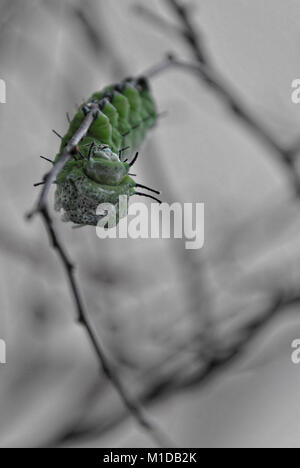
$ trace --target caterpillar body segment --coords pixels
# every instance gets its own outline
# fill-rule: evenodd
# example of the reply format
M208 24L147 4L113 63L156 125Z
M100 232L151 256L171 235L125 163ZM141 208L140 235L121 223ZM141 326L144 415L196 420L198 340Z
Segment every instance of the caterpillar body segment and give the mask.
M63 152L65 147L82 123L92 103L97 103L99 108L98 116L90 127L86 137L79 143L80 153L68 161L57 177L57 187L55 197L55 209L63 212L63 220L80 225L96 225L101 217L95 214L100 203L111 203L116 207L117 223L119 218L119 196L124 195L128 197L135 195L136 182L129 176L129 171L136 152L144 140L149 129L155 126L158 118L155 102L152 96L147 83L145 79L133 80L128 79L117 85L112 85L99 92L93 94L89 100L79 109L71 122L67 133L62 139L60 149L55 161L59 159Z

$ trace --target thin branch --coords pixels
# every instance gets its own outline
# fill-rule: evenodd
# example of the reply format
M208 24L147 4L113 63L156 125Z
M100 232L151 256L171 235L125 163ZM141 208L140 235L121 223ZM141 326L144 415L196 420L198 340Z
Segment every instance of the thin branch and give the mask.
M212 88L234 115L240 119L252 132L276 154L278 160L287 170L291 177L298 196L300 191L300 182L295 171L295 160L299 147L284 148L269 132L262 123L258 122L231 88L225 84L225 80L212 67L203 49L199 35L194 28L187 8L182 5L176 0L166 0L177 15L184 29L178 29L188 43L197 61L193 64L185 62L172 58L145 72L145 76L152 78L173 66L194 72L199 75L200 79ZM271 321L275 319L283 308L298 303L300 299L299 295L294 295L276 294L271 300L271 302L262 315L251 320L237 330L239 338L231 340L229 344L210 349L203 366L191 375L186 375L184 368L182 373L177 369L175 373L167 375L163 371L161 378L154 382L149 381L142 398L144 402L152 401L156 398L183 388L206 383L219 372L239 359L257 336ZM156 17L152 14L152 20Z
M287 171L295 191L297 197L300 195L300 179L297 173L296 164L296 158L300 150L299 141L287 148L282 146L264 126L264 125L255 118L235 93L229 86L224 84L226 81L213 67L203 47L203 41L196 30L190 17L190 12L188 6L185 6L176 0L166 0L169 6L177 16L181 24L179 31L189 46L196 60L194 64L173 59L173 65L184 68L185 70L189 69L199 75L201 81L212 88L219 96L233 114L238 118L265 144L274 152ZM166 61L155 69L149 71L149 79L169 68ZM150 15L150 12L143 10L144 15Z
M148 80L152 79L173 67L174 63L173 62L174 58L173 54L168 54L167 57L162 60L157 64L149 68L142 73L141 76L147 78Z
M61 170L71 157L78 152L77 146L87 133L99 112L97 104L93 104L80 127L66 146L60 158L51 171L47 176L45 184L38 200L37 206L32 212L27 215L29 219L38 213L43 221L53 248L57 251L59 257L65 269L77 310L77 321L84 327L97 356L101 369L118 393L125 406L129 412L135 419L140 426L145 430L155 443L161 447L172 447L173 445L166 436L148 417L139 403L130 396L106 356L96 332L90 320L83 301L78 283L76 279L74 266L70 259L55 230L47 205L47 198L52 184Z
M287 296L285 294L277 293L271 301L270 306L258 317L256 317L233 332L233 336L239 335L239 337L236 341L231 343L228 347L215 353L209 361L206 364L203 370L191 377L186 383L185 388L195 385L202 385L214 377L220 370L224 371L228 367L243 357L244 353L262 331L278 316L282 309L300 303L300 298L299 294Z
M153 403L159 399L160 401L167 396L169 397L185 390L201 386L201 389L220 373L240 359L249 347L258 336L269 324L279 316L283 309L291 306L300 304L300 295L292 291L289 293L280 293L276 294L271 298L269 307L258 317L253 318L232 333L235 336L238 332L239 338L222 348L222 339L220 339L220 345L218 349L208 349L206 355L199 354L198 358L204 359L203 365L190 376L186 376L186 365L182 368L173 368L171 373L166 373L164 369L160 369L160 377L157 377L159 369L155 368L154 380L148 371L148 381L140 395L140 400L145 404ZM108 432L127 417L122 410L118 414L114 413L111 420L106 422L106 424L101 426L101 420L94 422L83 429L79 427L66 434L64 440L75 440L86 436L90 438L91 434L95 436Z
M116 389L129 412L136 420L160 446L172 446L165 435L148 419L140 405L128 395L127 391L109 363L102 348L97 335L90 321L82 300L79 287L74 274L74 267L56 234L47 206L47 198L52 184L61 170L71 157L78 153L78 145L87 133L99 111L97 104L93 104L80 127L66 146L60 158L47 177L46 182L41 193L36 208L28 215L29 219L36 214L40 214L43 220L53 246L57 251L66 271L78 312L78 320L86 330L101 365L101 369ZM142 76L150 79L173 67L190 71L200 75L209 86L222 97L224 101L239 116L267 143L275 150L280 157L280 161L292 172L293 166L293 161L288 152L281 148L268 134L243 108L232 92L218 77L212 68L200 63L192 63L176 59L175 57L170 56L161 63L145 72ZM234 348L221 359L214 358L207 366L205 373L198 376L197 380L206 378L212 374L215 370L233 359L244 344L252 338L252 332L247 340L242 342L239 347ZM176 375L173 382L169 375L159 386L148 391L145 400L150 401L158 391L163 392L176 382ZM255 332L261 326L250 326ZM298 181L296 187L299 191ZM278 302L277 310L281 302Z
M170 69L172 67L192 72L199 76L203 81L207 85L214 91L235 116L241 120L256 136L276 154L278 162L287 170L293 185L296 195L300 196L300 180L297 173L296 166L296 156L299 149L299 145L294 145L290 148L285 148L279 144L276 140L267 130L247 109L228 84L225 79L221 79L219 75L212 67L196 62L189 62L185 60L178 60L175 56L170 54L167 59L156 66L146 71L144 76L151 79Z
M234 330L231 335L235 336L239 335L237 339L230 340L228 345L222 346L222 341L229 341L220 336L220 345L208 350L204 359L204 364L190 376L184 377L184 373L177 370L176 374L170 375L164 375L162 379L153 385L147 385L147 390L141 399L144 403L153 401L159 395L172 394L180 390L196 386L203 385L213 379L218 372L223 371L230 366L243 357L244 353L258 336L271 322L277 318L282 310L291 306L300 304L300 297L299 293L290 292L289 294L282 292L275 293L270 301L270 305L259 316L252 319L247 323L240 326L238 330Z
M170 3L170 6L175 10L181 21L182 25L178 27L165 19L159 14L144 5L140 5L138 4L133 6L133 11L138 15L144 18L163 33L170 33L173 35L182 36L185 41L187 41L191 48L194 56L197 61L203 64L208 64L208 57L204 49L203 42L199 34L195 29L189 15L190 8L182 6L177 2L173 2L172 0L165 0Z
M61 156L49 174L47 178L46 183L44 187L38 200L37 207L27 216L30 218L35 214L39 212L46 206L48 194L52 184L56 179L58 175L70 158L77 154L78 150L77 146L87 133L94 120L97 116L99 111L97 104L93 104L77 132L75 133L66 146Z
M196 30L190 17L189 10L188 6L181 4L176 0L166 0L177 15L182 25L182 32L183 36L189 45L194 55L196 60L201 63L208 65L209 62L207 54L204 50L203 41L200 36L199 32Z

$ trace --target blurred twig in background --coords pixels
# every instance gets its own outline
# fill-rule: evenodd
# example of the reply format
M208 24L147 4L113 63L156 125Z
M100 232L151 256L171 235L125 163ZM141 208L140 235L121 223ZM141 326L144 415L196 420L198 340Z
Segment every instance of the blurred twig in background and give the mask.
M159 446L163 447L172 446L167 437L150 421L137 401L131 398L112 366L109 362L105 354L96 332L90 320L82 299L79 286L74 274L74 266L69 259L69 257L56 232L47 205L47 200L52 183L55 182L57 176L67 162L79 152L78 145L87 133L89 129L98 115L99 109L99 104L91 104L90 109L78 130L74 134L66 146L61 156L45 179L45 184L42 190L36 207L28 216L29 220L36 214L40 214L43 220L53 248L56 249L64 267L69 281L77 309L77 320L85 329L97 355L103 372L113 385L119 394L129 412L136 420L147 432Z
M69 305L65 298L65 284L52 268L38 230L21 234L13 226L16 219L11 215L19 205L18 219L31 201L28 180L38 168L32 156L39 153L44 142L36 135L45 135L57 120L57 109L63 107L61 114L102 82L114 81L147 64L147 50L159 57L162 49L170 50L169 36L177 54L174 37L187 46L195 62L173 59L173 67L188 66L196 78L196 83L191 83L192 97L183 96L175 78L161 94L163 105L175 102L186 119L193 116L198 131L201 114L197 91L198 81L216 94L226 111L237 118L251 130L249 134L269 149L278 167L289 172L294 193L299 187L295 164L298 144L286 145L279 141L287 127L282 124L282 134L272 134L252 113L216 66L188 4L176 1L156 2L161 8L153 11L142 1L138 8L156 28L160 28L166 43L160 37L156 45L150 28L138 45L136 39L143 27L128 14L130 1L111 2L71 0L64 2L53 0L36 3L16 0L2 3L8 13L3 12L4 24L1 51L7 51L12 63L10 78L17 99L12 106L26 108L26 112L35 122L34 131L14 112L11 134L4 126L1 136L6 145L2 154L14 154L13 165L6 156L1 163L2 179L9 218L0 232L1 254L19 270L26 269L27 283L18 270L10 272L5 261L3 278L9 283L11 275L20 283L21 304L11 299L10 321L20 333L11 341L18 344L14 366L7 366L15 371L15 380L0 379L2 428L1 443L7 431L7 421L12 422L10 442L16 439L22 443L40 445L81 444L82 440L97 435L96 445L103 443L100 436L117 426L131 414L107 380L99 377L89 345L82 349L78 344L77 328L69 321ZM169 202L187 197L204 196L209 206L207 226L220 217L219 229L214 229L205 250L199 255L185 251L182 242L154 245L150 243L106 244L104 249L88 229L75 233L61 225L67 245L78 259L90 317L110 358L112 370L142 405L163 401L176 393L176 412L183 399L192 398L191 388L202 417L205 383L220 376L219 382L214 382L214 389L221 387L230 368L235 376L240 376L245 357L252 359L256 352L246 353L257 336L269 339L276 324L284 324L299 305L299 280L292 277L291 257L298 274L299 253L286 255L287 246L293 243L298 247L297 199L288 197L268 192L268 200L256 199L250 213L245 201L252 200L252 192L242 196L234 179L230 188L241 200L234 208L242 211L226 220L228 230L223 229L222 197L227 195L228 182L216 176L218 160L218 147L214 148L215 130L210 130L212 117L223 132L224 113L206 112L197 138L185 130L185 166L180 166L182 156L176 138L159 128L145 153L150 156L141 160L142 169L151 171L156 184L164 188L164 196ZM33 324L33 315L39 308L52 322L52 329L45 328L41 339L35 327L33 336L43 342L37 351L19 323L26 320L28 330ZM74 365L78 376L58 392L53 390L55 381L72 370ZM170 171L175 160L177 172L187 170L189 180L180 182ZM26 396L16 400L14 392L25 387L34 400L29 406ZM163 424L173 410L172 404L163 406L159 415ZM224 151L231 165L228 136L225 131L218 137L224 141ZM251 178L242 167L231 171L244 182ZM24 206L19 203L15 188L17 183L24 189ZM53 242L57 244L58 238L53 236L51 220L43 218ZM158 271L156 263L163 264L162 253L166 256L169 269ZM276 258L276 249L284 255L263 263L269 251ZM246 148L232 146L241 152L241 160L250 156ZM235 130L235 119L227 119L226 130ZM53 141L49 139L45 155L53 151ZM174 15L159 16L165 6ZM165 85L162 81L155 92L159 96ZM179 421L177 426L191 427L188 421ZM76 388L82 392L84 398L76 399ZM168 148L166 157L162 157L164 142ZM47 339L52 340L52 348L43 345ZM4 415L6 407L17 415ZM31 362L22 366L29 352ZM52 368L61 370L61 374L50 373ZM201 127L207 117L209 129ZM215 212L211 208L214 202L220 206ZM78 334L85 344L85 336L78 329ZM269 171L262 182L268 185ZM205 184L210 185L210 192L203 191ZM167 125L172 125L176 108ZM199 445L204 434L199 431ZM31 378L37 367L40 373ZM201 320L205 314L210 323ZM54 406L49 407L49 394ZM231 192L227 199L235 200ZM289 285L295 279L295 287ZM28 413L24 418L24 406Z
M205 335L209 329L198 331L194 337L196 347L195 362L189 362L189 366L170 368L170 372L166 371L170 361L174 360L175 351L165 360L161 362L162 370L155 367L153 376L147 371L145 390L140 395L140 401L147 403L191 386L202 384L212 377L219 371L241 357L243 352L260 331L270 323L282 309L300 301L299 296L293 292L289 295L283 291L277 293L273 291L270 306L257 317L235 330L220 344L210 341L205 341ZM282 147L268 131L253 117L230 87L225 85L225 81L211 65L212 61L204 50L202 38L193 26L190 16L188 7L184 6L175 0L166 0L178 18L180 23L179 28L168 23L146 7L138 6L135 10L169 32L181 35L189 46L197 62L193 63L178 59L174 56L170 56L168 60L144 73L152 78L166 69L173 67L189 70L200 76L201 81L210 87L237 117L241 119L253 132L257 136L275 152L279 160L287 169L292 178L296 193L300 191L300 183L294 163L299 149L296 144L288 149ZM145 426L149 433L155 434L156 430L147 421L146 424L136 402L132 403L117 376L107 365L107 361L89 323L84 317L83 324L87 329L102 364L105 373L117 388L127 406L141 425ZM52 224L48 217L43 214L44 208L40 210L44 218L54 245L57 245L57 239L52 229ZM81 429L65 435L65 440L84 435ZM124 417L116 413L107 427L111 427ZM196 298L197 283L190 282L191 297ZM93 34L89 33L90 39L98 50L98 38ZM91 31L81 13L78 16L86 28ZM96 433L102 433L100 421L94 428ZM163 436L154 437L161 445ZM75 287L75 296L79 305L78 290ZM178 347L177 353L183 353L184 348ZM197 270L191 277L197 278ZM90 426L88 430L89 435L93 430ZM195 308L199 303L200 299L195 304ZM67 266L67 271L71 271Z
M223 341L213 348L202 347L200 352L196 353L194 361L190 360L182 364L175 368L170 367L170 373L164 368L164 364L162 361L162 368L155 368L152 374L148 371L144 378L144 389L139 396L139 400L145 404L149 404L196 386L201 386L201 388L229 366L241 359L254 339L284 310L291 306L300 304L300 295L291 291L282 292L274 295L270 302L269 306L257 317L237 329L231 331L229 336L222 337ZM125 417L124 410L120 409L114 412L106 422L100 420L92 421L86 426L81 426L64 435L63 440L65 442L95 435L99 436L122 422ZM182 353L185 349L178 349L177 352ZM177 355L172 354L172 361Z
M294 143L288 148L283 147L268 131L264 126L262 122L258 122L256 118L252 116L250 112L231 87L225 84L227 80L223 77L214 69L213 62L204 49L203 39L196 30L191 19L189 7L184 5L179 0L165 0L173 12L178 18L180 25L179 31L189 47L193 55L199 64L198 66L190 65L181 62L174 59L174 64L185 69L189 68L199 74L200 79L214 91L225 104L232 113L239 119L262 141L274 152L279 161L286 169L293 184L294 189L297 196L300 194L300 181L296 166L296 157L300 150L298 141ZM145 7L139 7L135 10L144 17L153 20L153 12Z

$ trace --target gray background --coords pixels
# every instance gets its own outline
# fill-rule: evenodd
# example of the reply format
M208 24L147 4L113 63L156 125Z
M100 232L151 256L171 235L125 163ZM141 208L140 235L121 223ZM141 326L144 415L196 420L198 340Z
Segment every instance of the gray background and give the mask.
M52 127L63 134L67 128L65 112L70 112L93 92L130 74L134 75L160 60L165 52L172 50L184 58L191 58L190 52L177 35L155 26L134 13L132 5L145 4L174 24L178 24L163 0L149 2L126 0L52 1L11 0L0 2L0 77L7 82L7 104L0 106L1 176L0 191L1 222L0 229L0 337L7 341L7 364L0 367L0 443L2 447L21 446L124 447L153 446L151 441L126 414L117 396L103 375L99 379L97 363L84 332L73 323L74 311L61 266L50 249L40 219L27 224L23 216L32 206L38 193L32 186L49 167L37 157L41 154L52 158L58 150L58 140L51 132ZM206 244L202 252L185 252L181 241L99 241L93 228L73 230L56 216L56 225L78 265L78 272L89 312L109 355L132 394L141 395L163 376L175 375L179 382L200 366L206 346L203 336L211 326L217 342L233 338L236 325L262 312L276 289L297 287L300 279L299 256L299 201L295 200L286 174L270 150L241 124L208 89L189 74L174 71L153 81L153 91L160 110L169 112L148 139L137 165L140 181L163 189L165 201L205 202L206 208ZM259 334L247 351L235 365L223 369L205 385L197 384L156 396L147 408L151 415L180 447L300 447L299 407L300 367L291 364L291 341L300 337L299 307L284 308L281 314ZM283 145L300 140L300 107L291 103L291 81L300 76L300 3L296 0L199 0L194 2L193 19L203 36L208 53L217 70L232 86L251 111Z

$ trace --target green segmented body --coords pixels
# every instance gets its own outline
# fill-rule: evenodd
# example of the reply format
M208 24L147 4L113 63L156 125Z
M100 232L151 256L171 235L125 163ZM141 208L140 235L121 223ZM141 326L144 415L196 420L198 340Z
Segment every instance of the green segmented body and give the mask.
M113 203L119 216L119 196L124 195L129 197L135 194L135 182L128 174L131 165L125 159L131 159L142 143L148 130L156 124L157 118L156 106L146 81L141 79L136 81L128 80L118 85L110 86L101 91L94 94L79 110L71 122L67 133L62 140L60 151L56 158L56 162L60 158L66 145L80 126L84 119L90 104L95 103L99 104L99 114L91 126L86 136L80 143L80 154L69 160L57 177L57 188L55 196L55 209L64 211L63 219L81 225L97 225L100 217L96 215L96 209L100 203ZM123 151L124 147L129 149Z

